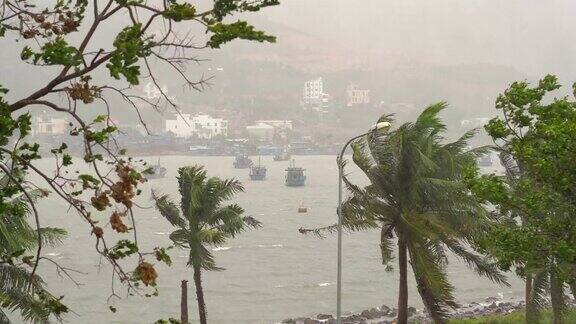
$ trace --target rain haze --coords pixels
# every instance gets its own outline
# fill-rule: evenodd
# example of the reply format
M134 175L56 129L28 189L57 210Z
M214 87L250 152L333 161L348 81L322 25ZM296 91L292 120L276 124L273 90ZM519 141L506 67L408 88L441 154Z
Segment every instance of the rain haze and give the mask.
M530 294L531 283L554 287L562 264L574 265L553 253L522 260L534 246L510 239L546 230L530 227L529 197L556 202L532 212L538 215L572 215L576 208L573 192L563 187L575 173L555 164L575 160L560 153L574 143L572 85L576 80L576 2L565 0L324 0L72 1L2 0L0 18L0 279L0 323L56 322L73 323L236 323L243 324L440 323L469 324L462 318L513 313L522 317L521 322L503 318L501 323L525 323L524 311L537 304L545 319L557 318L554 297L548 305ZM547 149L542 155L550 157L554 130L565 135L556 161L535 162L538 147ZM574 307L573 280L559 277L564 304ZM559 119L547 120L538 113L563 109ZM571 247L575 236L565 231L561 240ZM565 321L576 318L571 308ZM549 260L544 266L534 260Z

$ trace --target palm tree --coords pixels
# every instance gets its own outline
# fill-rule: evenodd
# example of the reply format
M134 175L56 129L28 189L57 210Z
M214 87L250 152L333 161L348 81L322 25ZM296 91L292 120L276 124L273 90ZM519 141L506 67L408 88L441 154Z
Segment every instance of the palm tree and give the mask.
M488 218L488 213L468 192L464 184L460 180L464 167L474 162L479 150L466 152L467 142L474 135L474 131L467 132L457 141L444 144L442 135L446 128L437 115L447 104L439 103L425 109L415 122L403 124L397 129L384 134L380 133L371 134L353 143L353 160L368 178L371 184L363 188L355 185L345 178L346 185L352 195L343 203L343 223L346 228L353 231L377 228L381 230L380 243L382 262L388 267L393 258L395 238L397 246L399 274L398 324L406 324L408 319L408 303L407 268L409 262L415 277L419 293L432 319L437 323L445 323L450 308L455 306L453 287L449 282L446 270L449 250L463 260L479 274L501 284L506 284L505 278L494 264L467 248ZM392 121L391 115L381 117L379 122ZM333 226L315 230L318 235L324 230L333 230Z
M28 264L18 264L17 260L23 258L25 254L35 251L38 243L38 235L41 235L42 245L57 246L66 235L65 230L54 228L40 228L38 233L27 221L27 217L31 212L29 198L34 200L44 194L39 190L32 190L27 192L29 197L21 194L9 198L5 197L0 203L0 323L10 323L6 311L19 311L23 320L33 322L47 322L52 314L59 318L60 311L65 311L65 307L44 288L45 284L38 275L31 276L30 271L24 267ZM0 191L9 187L11 179L5 176L0 178ZM28 263L35 262L29 259Z
M216 177L208 177L203 167L199 166L180 167L177 177L181 199L179 208L167 195L153 195L158 210L172 225L178 228L170 234L170 239L179 247L189 249L189 256L187 265L193 268L200 322L202 324L206 324L207 318L206 308L202 286L201 270L214 271L224 270L217 266L209 247L221 245L225 243L227 239L232 238L246 229L260 227L261 223L250 216L244 216L244 209L236 204L222 205L236 194L243 191L243 187L239 181L232 179L223 180Z

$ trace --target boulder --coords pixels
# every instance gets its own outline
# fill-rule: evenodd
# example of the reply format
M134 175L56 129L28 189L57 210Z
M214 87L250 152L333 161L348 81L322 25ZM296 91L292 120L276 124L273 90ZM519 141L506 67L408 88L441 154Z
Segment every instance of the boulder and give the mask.
M324 320L333 319L333 316L329 314L318 314L316 318L320 320Z
M408 317L410 317L416 314L417 313L417 309L413 307L408 307L407 311L408 315Z
M490 303L492 303L498 301L499 299L495 297L489 297L485 299L485 302Z
M388 313L386 312L384 312L376 308L370 308L372 309L362 311L361 316L365 317L367 319L376 319L384 316Z
M297 322L294 319L291 318L287 319L282 320L282 322L280 323L285 324L294 324Z
M380 308L380 311L384 313L386 316L391 310L391 308L386 305L382 305Z

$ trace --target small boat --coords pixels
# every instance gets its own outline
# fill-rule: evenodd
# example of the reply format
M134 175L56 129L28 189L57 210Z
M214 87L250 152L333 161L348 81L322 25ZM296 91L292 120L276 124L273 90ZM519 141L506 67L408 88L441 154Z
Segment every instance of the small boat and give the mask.
M273 160L276 161L289 161L291 157L289 153L285 150L281 152L275 155L274 154Z
M260 156L258 160L258 165L252 166L250 169L250 179L254 181L261 181L265 180L266 176L267 170L265 166L261 165Z
M295 166L295 162L296 161L292 160L291 166L286 169L286 174L285 185L288 186L294 187L299 186L303 186L305 185L306 177L304 173L305 169L298 167Z
M246 155L237 155L235 158L234 162L233 164L236 169L245 169L249 168L253 165L253 161Z
M478 165L482 167L489 167L493 165L493 163L492 158L490 154L485 154L478 159Z
M298 213L306 213L308 212L308 208L306 207L302 204L298 207Z
M150 173L146 174L145 173L145 178L148 179L155 179L164 178L166 174L167 170L166 168L160 165L160 160L158 160L157 164L152 166L150 169Z

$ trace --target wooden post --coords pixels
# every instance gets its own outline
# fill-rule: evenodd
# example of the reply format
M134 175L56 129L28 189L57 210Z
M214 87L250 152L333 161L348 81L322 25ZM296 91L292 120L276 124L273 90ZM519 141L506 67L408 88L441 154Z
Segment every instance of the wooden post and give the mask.
M188 318L188 307L187 300L188 302L187 291L187 285L188 281L186 280L182 280L181 283L181 324L187 324L189 323Z

